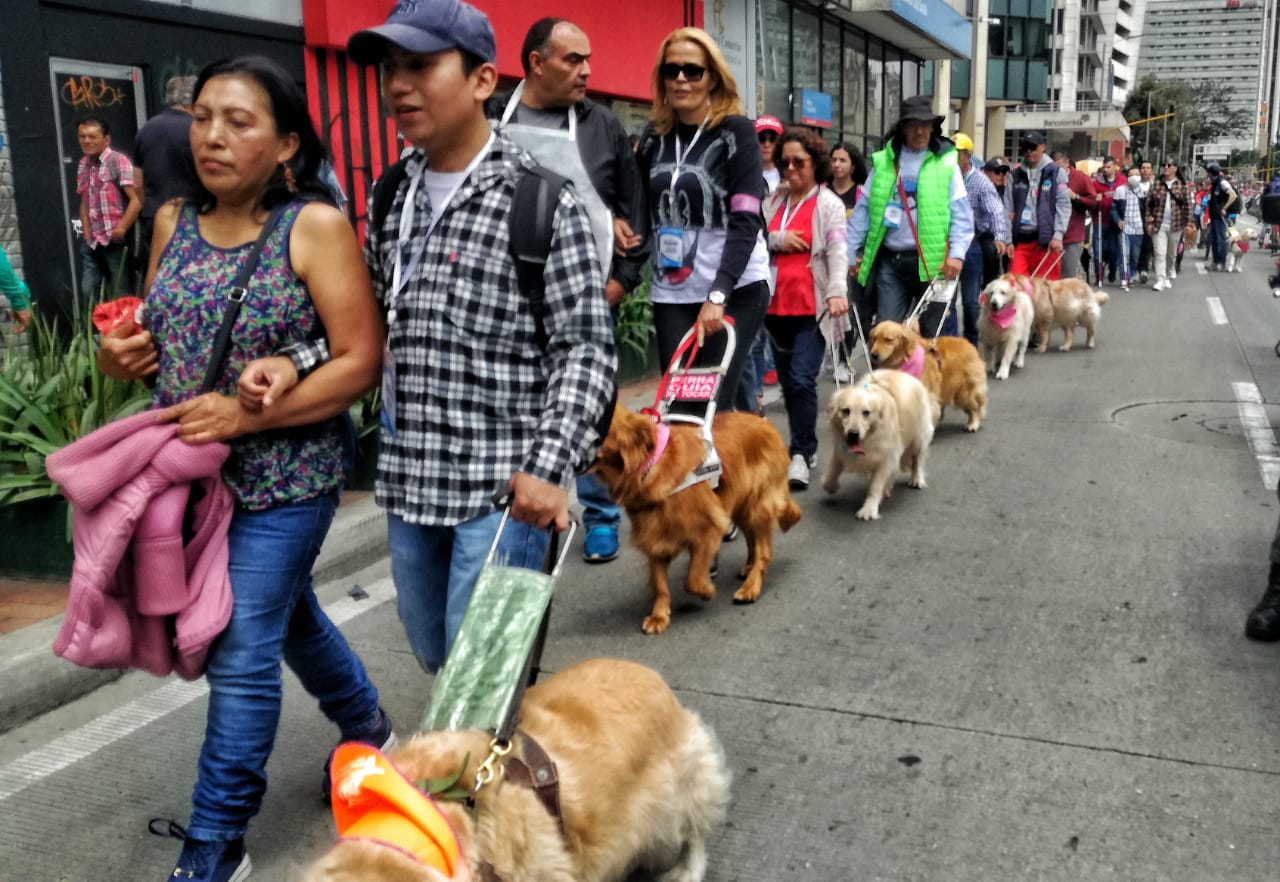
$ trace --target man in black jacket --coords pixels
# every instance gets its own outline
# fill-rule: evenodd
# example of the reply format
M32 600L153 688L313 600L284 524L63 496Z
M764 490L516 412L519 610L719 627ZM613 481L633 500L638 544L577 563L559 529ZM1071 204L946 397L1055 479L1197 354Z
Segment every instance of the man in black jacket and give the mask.
M550 16L533 23L520 50L525 79L515 94L489 103L490 115L515 125L571 132L589 183L613 217L614 254L599 254L607 276L606 297L613 308L637 285L648 253L643 196L638 169L627 133L612 112L586 98L591 51L588 37L575 23ZM578 478L577 492L584 509L584 559L599 564L614 559L618 553L621 512L595 476L587 475ZM588 182L574 181L581 192ZM513 140L521 144L520 135L512 133Z

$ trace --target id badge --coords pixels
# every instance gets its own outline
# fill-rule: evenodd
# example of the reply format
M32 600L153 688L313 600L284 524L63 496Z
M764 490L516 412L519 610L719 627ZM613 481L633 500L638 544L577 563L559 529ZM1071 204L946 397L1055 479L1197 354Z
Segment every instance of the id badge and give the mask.
M395 436L396 386L396 366L394 357L388 347L384 347L384 353L382 365L381 411L380 418L381 425L390 438Z
M1029 203L1023 207L1024 208L1021 215L1020 222L1022 226L1031 226L1035 225L1035 219L1032 207Z
M683 229L679 227L664 226L659 228L658 245L659 267L666 269L677 269L683 266L684 256Z
M884 225L887 229L897 229L901 224L903 217L903 205L899 202L894 200L887 203L885 208L883 217Z

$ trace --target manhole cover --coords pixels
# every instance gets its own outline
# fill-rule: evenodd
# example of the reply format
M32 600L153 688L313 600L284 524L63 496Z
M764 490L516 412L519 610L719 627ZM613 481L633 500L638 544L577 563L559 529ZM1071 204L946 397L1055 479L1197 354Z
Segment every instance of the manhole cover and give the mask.
M1131 432L1177 442L1227 449L1238 449L1245 441L1237 403L1233 401L1183 401L1179 402L1158 402L1130 405L1113 412L1112 417L1116 424ZM1280 423L1280 406L1263 404L1263 408L1274 431Z

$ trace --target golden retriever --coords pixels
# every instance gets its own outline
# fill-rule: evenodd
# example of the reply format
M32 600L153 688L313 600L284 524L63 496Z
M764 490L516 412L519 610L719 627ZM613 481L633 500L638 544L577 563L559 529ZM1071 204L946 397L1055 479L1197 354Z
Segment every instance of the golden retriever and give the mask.
M752 603L758 598L773 554L773 529L788 530L801 519L801 511L790 495L786 473L790 460L785 443L771 423L753 414L736 412L718 414L713 424L713 438L723 467L717 490L704 481L672 493L705 458L705 446L699 430L691 425L670 425L665 448L660 448L660 426L652 417L618 406L609 431L591 469L629 515L632 543L648 557L654 606L641 625L646 634L661 634L669 625L671 604L668 569L673 558L687 549L691 557L685 590L708 601L716 596L709 569L731 522L740 528L748 545L748 560L738 575L746 580L732 598L739 603Z
M904 370L920 379L937 404L932 415L936 426L946 406L958 406L968 415L964 431L976 433L985 414L988 387L985 365L975 346L962 337L942 336L929 341L920 336L915 320L905 325L890 321L882 321L872 329L870 342L871 362L877 367Z
M1055 281L1047 281L1035 286L1033 297L1035 320L1035 333L1038 338L1037 352L1043 353L1047 351L1054 328L1062 328L1066 338L1058 349L1062 352L1069 352L1073 346L1075 329L1079 325L1087 331L1086 347L1092 350L1095 346L1096 327L1101 314L1101 306L1109 301L1109 295L1103 291L1096 291L1083 279L1064 279Z
M661 879L697 882L705 877L707 836L723 821L728 807L730 777L717 737L696 714L682 707L660 675L647 667L618 659L594 659L581 662L529 688L522 703L511 755L535 770L524 736L532 738L555 765L560 819L555 818L533 790L501 771L476 794L474 811L459 802L440 800L436 803L457 838L457 866L451 878L421 862L397 843L361 836L341 840L304 872L301 882L476 882L496 876L504 882L614 882L641 868L666 874ZM419 733L393 750L387 757L409 782L447 778L461 770L458 786L473 791L478 768L488 755L492 734L484 730ZM348 800L358 806L361 793L345 776L358 771L335 768L334 796L355 792Z
M994 280L983 289L980 299L979 334L983 356L989 372L993 372L998 380L1008 379L1011 366L1021 369L1024 365L1034 320L1034 306L1029 292L1038 280L1006 274Z
M851 471L870 475L866 500L855 516L862 520L878 520L880 503L890 496L898 471L910 472L909 486L925 488L925 458L934 433L931 399L922 382L899 370L876 370L839 390L829 399L828 414L833 436L833 448L821 486L828 493L836 493L842 472Z

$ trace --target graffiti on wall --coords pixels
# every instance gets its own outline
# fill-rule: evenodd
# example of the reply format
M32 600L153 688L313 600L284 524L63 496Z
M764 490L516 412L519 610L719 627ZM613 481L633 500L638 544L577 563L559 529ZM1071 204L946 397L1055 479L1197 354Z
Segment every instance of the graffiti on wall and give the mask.
M84 112L121 106L127 99L126 91L118 85L108 83L105 78L81 75L67 77L61 85L59 93L62 102L70 106L77 112Z

